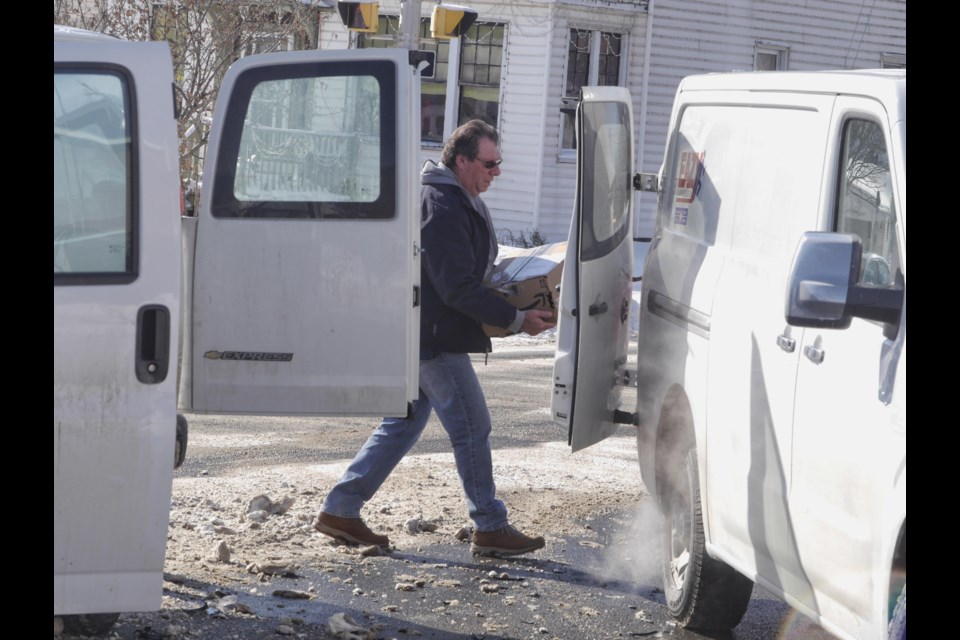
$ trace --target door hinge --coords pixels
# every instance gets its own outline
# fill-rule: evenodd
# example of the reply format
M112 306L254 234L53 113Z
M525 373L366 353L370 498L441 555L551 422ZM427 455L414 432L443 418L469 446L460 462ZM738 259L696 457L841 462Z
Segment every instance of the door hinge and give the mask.
M415 285L413 287L413 308L420 306L420 287Z
M659 179L658 174L652 173L636 173L633 178L633 186L636 191L657 192L659 191Z

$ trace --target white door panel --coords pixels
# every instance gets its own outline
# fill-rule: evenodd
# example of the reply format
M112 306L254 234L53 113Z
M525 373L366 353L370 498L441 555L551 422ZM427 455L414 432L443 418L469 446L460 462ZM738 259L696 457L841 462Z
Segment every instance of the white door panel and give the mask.
M727 188L714 205L720 230L718 242L726 249L721 274L714 287L710 323L710 350L706 405L708 409L704 452L706 493L705 515L710 543L724 550L730 561L747 574L754 573L808 604L810 588L797 547L788 506L791 477L794 389L803 330L788 326L783 315L783 302L794 249L802 233L816 228L821 205L821 184L824 177L823 158L834 98L828 95L790 96L788 108L781 93L756 97L748 107L689 106L683 120L699 111L707 113L697 125L704 162L701 196L717 185L744 185L750 188ZM768 160L789 152L791 161L787 166Z
M796 537L801 548L819 550L803 560L806 571L820 588L816 594L817 606L827 618L839 620L848 632L866 635L882 633L876 622L886 620L887 565L879 576L862 569L877 565L877 558L888 558L891 533L885 528L898 508L890 498L901 474L905 474L906 447L905 420L905 334L906 314L905 307L898 327L855 317L847 329L806 329L797 347L800 354L796 390L791 511L804 516L795 518ZM905 199L897 192L906 168L895 163L902 156L888 152L896 139L881 103L872 100L845 96L837 99L833 129L837 152L828 160L839 169L834 220L828 221L828 229L859 235L863 251L860 285L905 290Z
M561 290L558 342L554 371L554 391L551 410L556 423L568 429L568 441L574 452L616 433L615 413L620 407L620 396L625 380L626 358L629 334L629 315L632 292L633 244L630 232L632 217L633 185L632 113L629 92L621 87L584 88L577 116L578 146L578 178L575 215L572 220Z
M172 91L173 75L167 44L90 40L54 44L54 614L113 612L157 609L161 606L162 578L173 470L176 410L176 349L179 319L179 248L178 155Z
M343 415L404 415L417 393L418 310L413 287L419 286L416 143L410 123L416 83L405 50L351 51L319 55L315 52L247 57L234 65L223 83L210 141L197 233L189 369L182 403L197 411Z

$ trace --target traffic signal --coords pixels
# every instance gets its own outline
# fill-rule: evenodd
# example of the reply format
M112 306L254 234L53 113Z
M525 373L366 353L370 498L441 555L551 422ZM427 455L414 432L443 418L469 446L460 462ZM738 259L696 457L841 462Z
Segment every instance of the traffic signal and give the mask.
M467 7L454 5L443 5L437 4L433 10L431 20L431 37L438 39L449 39L463 35L473 25L477 18L477 12Z
M337 8L344 26L351 31L377 33L378 25L378 2L337 1Z

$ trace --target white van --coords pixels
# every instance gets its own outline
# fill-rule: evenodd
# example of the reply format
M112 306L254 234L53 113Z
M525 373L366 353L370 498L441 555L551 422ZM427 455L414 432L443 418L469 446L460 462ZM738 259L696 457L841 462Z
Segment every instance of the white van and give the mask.
M179 218L179 163L171 59L167 43L130 42L55 26L54 51L54 615L82 614L83 631L104 632L120 612L160 608L178 409L224 413L403 416L417 395L419 324L419 216L417 175L419 76L405 49L253 55L234 64L222 81L206 156L205 181L198 218Z
M643 270L636 373L626 370L627 320L630 296L630 105L624 90L586 90L580 111L580 186L563 280L553 411L555 421L568 428L575 451L613 433L620 423L635 423L643 481L663 510L662 571L667 608L683 627L729 629L739 623L756 582L841 638L876 638L905 636L906 532L906 71L720 74L685 78L677 92L664 162L659 175L636 177L659 191L658 223ZM620 410L620 390L633 382L638 387L636 413Z
M88 618L82 632L104 631L118 612L159 606L175 447L176 401L176 351L180 298L180 242L178 156L172 93L173 78L168 47L157 43L130 44L105 36L54 28L54 614L108 614Z

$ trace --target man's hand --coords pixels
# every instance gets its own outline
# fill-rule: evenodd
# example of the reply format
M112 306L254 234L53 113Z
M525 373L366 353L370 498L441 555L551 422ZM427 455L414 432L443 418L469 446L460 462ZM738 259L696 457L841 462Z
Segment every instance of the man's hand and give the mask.
M532 336L536 336L543 331L555 327L555 323L551 323L547 321L553 314L551 311L538 309L530 309L525 311L525 317L520 329L521 332L526 333Z

